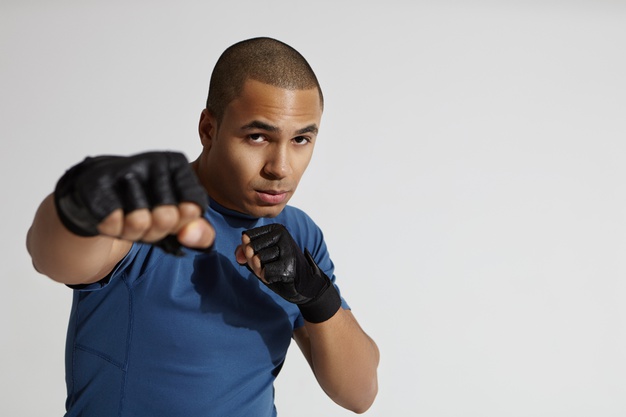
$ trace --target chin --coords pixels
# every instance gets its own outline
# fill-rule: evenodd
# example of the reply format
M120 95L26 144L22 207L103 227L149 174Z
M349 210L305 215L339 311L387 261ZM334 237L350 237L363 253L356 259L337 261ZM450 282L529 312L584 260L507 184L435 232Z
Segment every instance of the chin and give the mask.
M271 218L277 217L282 211L284 207L282 207L278 210L273 210L267 211L269 210L264 210L263 213L258 216L258 217Z
M279 206L269 206L263 207L263 206L255 208L251 214L256 217L273 218L279 215L284 209L285 205Z

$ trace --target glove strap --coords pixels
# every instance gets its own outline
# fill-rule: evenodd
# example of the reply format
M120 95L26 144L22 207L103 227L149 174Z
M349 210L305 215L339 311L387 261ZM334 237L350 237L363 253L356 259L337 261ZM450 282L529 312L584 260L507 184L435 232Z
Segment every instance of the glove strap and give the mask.
M341 299L339 294L335 287L328 277L323 273L315 263L309 251L305 249L304 255L312 269L313 275L318 279L323 279L326 283L325 288L315 297L311 300L298 306L304 319L311 323L320 323L332 318L341 306Z
M334 316L341 306L341 299L334 285L329 280L329 286L316 298L304 304L299 304L298 306L304 319L311 323L320 323L329 319Z

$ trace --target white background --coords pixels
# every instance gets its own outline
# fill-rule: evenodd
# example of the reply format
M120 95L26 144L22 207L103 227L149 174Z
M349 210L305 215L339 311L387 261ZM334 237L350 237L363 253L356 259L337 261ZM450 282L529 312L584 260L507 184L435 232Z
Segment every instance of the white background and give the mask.
M381 350L380 393L368 416L568 416L626 416L626 2L608 1L465 2L369 1L72 1L3 0L0 6L0 114L2 219L0 317L0 416L62 416L64 404L64 343L71 291L34 272L25 249L25 235L38 205L64 171L87 155L132 153L155 149L176 149L193 159L201 150L195 127L205 99L210 72L219 54L232 43L254 36L272 36L289 43L305 55L318 75L327 101L315 158L292 203L306 210L325 230L341 288L365 330L376 340ZM349 416L324 396L297 350L292 349L277 384L277 405L281 416Z

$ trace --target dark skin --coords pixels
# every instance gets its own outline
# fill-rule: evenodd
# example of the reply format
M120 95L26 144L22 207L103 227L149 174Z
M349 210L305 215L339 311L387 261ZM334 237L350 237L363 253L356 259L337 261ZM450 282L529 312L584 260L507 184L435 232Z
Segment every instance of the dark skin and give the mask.
M206 110L202 112L199 129L203 150L191 166L207 192L215 201L228 208L257 217L274 217L281 212L293 194L311 158L322 114L318 90L287 90L248 79L240 96L228 105L220 122ZM133 241L155 242L170 234L176 235L181 244L194 248L207 248L215 240L215 230L202 216L201 208L191 203L136 210L125 215L121 210L114 211L98 225L100 236L85 238L70 233L59 221L51 194L41 204L27 237L27 246L36 269L54 280L68 284L96 282L111 272L115 266L129 251ZM308 323L296 330L293 336L312 369L321 387L338 404L356 412L364 412L370 407L377 393L377 370L379 354L376 344L360 327L351 311L340 309L335 315L323 323ZM263 270L249 243L249 238L243 234L241 244L234 255L239 264L247 264L262 281Z

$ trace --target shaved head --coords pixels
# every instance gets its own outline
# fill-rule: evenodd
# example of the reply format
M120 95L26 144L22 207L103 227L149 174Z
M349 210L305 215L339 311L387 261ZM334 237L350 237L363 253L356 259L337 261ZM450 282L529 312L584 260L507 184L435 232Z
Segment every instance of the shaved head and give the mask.
M206 108L220 122L225 109L231 101L239 96L246 80L251 79L277 87L292 90L301 90L314 88L318 90L321 104L323 109L323 95L315 74L303 56L293 48L286 44L271 38L261 37L242 41L233 45L224 51L218 60L211 77Z

